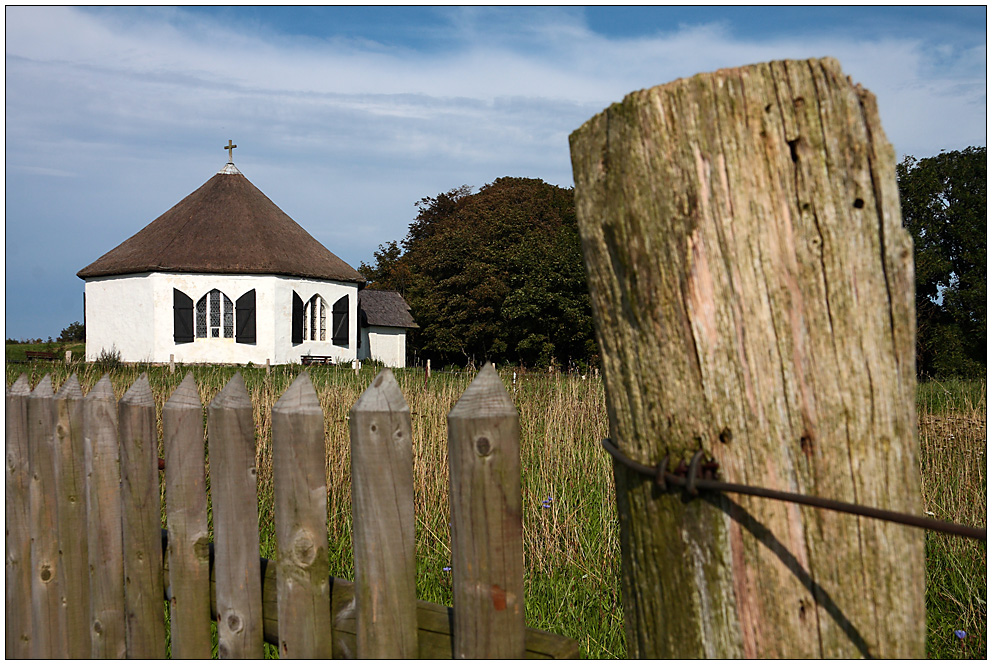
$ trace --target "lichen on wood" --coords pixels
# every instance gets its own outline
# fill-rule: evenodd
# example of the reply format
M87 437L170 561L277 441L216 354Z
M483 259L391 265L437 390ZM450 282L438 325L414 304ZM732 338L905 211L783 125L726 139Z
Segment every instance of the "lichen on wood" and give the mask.
M652 466L668 453L675 464L700 448L719 462L722 479L909 512L921 512L915 413L913 278L911 243L900 221L894 154L881 128L874 97L843 74L837 61L828 59L768 63L704 74L632 93L583 125L571 137L577 211L604 371L611 435L627 456ZM615 472L621 531L622 575L628 650L633 657L923 657L923 544L921 532L901 526L751 497L712 497L687 503L658 492L649 481L618 466Z

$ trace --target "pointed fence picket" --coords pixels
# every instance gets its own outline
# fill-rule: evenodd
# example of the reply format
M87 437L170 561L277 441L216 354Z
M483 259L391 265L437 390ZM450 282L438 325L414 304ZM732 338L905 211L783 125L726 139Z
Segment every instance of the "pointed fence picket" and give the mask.
M156 407L146 375L142 375L118 402L106 375L84 396L74 375L54 394L47 375L32 391L23 375L7 391L6 442L7 458L6 657L162 658L170 646L173 658L207 658L211 652L211 621L216 622L218 654L223 658L260 658L263 641L277 646L280 657L439 658L576 658L576 641L526 627L523 618L523 569L518 416L497 374L487 365L449 414L454 609L417 599L410 411L389 369L380 373L350 411L356 582L328 576L324 414L308 375L302 373L271 410L277 558L273 562L259 557L255 432L251 401L238 373L206 408L206 442L215 543L208 540L204 412L192 374L187 376L162 408L165 502L160 501ZM164 606L170 604L170 645L166 644Z

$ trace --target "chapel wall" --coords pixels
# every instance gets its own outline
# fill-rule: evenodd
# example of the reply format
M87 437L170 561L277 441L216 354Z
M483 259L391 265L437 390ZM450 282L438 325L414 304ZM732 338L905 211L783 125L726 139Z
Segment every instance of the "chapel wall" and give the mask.
M145 362L154 361L154 315L152 291L153 287L150 275L146 274L90 278L85 282L86 357L87 361L96 361L102 353L118 351L123 362Z

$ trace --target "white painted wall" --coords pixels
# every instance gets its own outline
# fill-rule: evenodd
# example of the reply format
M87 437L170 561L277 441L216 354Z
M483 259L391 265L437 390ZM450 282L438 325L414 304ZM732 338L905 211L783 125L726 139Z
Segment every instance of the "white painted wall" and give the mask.
M122 360L130 362L153 361L154 317L153 281L149 273L135 275L91 278L85 284L86 359L93 362L104 352L119 351Z
M102 350L116 347L125 362L168 362L171 354L176 362L197 363L229 363L282 364L300 361L301 355L329 355L343 361L356 359L357 331L357 285L352 283L300 279L268 275L237 275L152 273L150 274L95 278L86 281L87 360L95 360ZM174 340L173 288L181 290L193 300L195 313L195 303L212 289L217 288L234 302L253 287L256 292L256 344L237 343L234 338L195 338L192 343L176 344ZM327 302L327 336L330 340L333 304L344 295L349 295L349 345L338 346L329 341L318 341L292 345L292 296L294 289L304 302L317 293Z
M369 359L382 361L385 366L401 368L405 367L406 349L406 329L402 328L378 326L371 326L361 329L362 338L361 359Z
M332 356L339 362L349 362L356 359L358 316L357 306L358 296L357 284L344 282L336 282L300 279L280 276L275 278L275 338L276 358L272 364L299 363L302 355L315 355ZM327 341L307 341L295 346L291 345L292 321L292 295L294 290L305 303L314 295L318 294L326 301L327 331ZM349 346L337 346L330 341L332 330L332 309L335 302L344 295L349 295Z

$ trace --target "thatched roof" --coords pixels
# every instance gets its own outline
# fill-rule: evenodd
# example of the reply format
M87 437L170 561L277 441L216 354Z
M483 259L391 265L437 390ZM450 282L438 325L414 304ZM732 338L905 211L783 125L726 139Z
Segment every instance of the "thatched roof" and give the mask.
M80 278L149 272L219 273L232 274L271 274L339 281L365 283L362 275L324 247L252 184L230 163L202 186L131 237L77 273Z
M407 328L419 328L411 316L408 304L398 292L380 290L364 289L359 292L359 308L364 324L372 326L381 326Z

